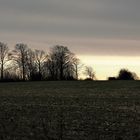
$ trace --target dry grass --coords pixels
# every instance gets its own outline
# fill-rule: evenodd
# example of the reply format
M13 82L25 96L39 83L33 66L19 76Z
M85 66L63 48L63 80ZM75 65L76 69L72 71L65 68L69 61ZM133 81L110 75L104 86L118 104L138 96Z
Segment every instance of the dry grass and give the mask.
M133 140L140 140L140 81L114 81L102 82L80 81L70 82L36 82L14 83L0 83L0 140L66 140Z

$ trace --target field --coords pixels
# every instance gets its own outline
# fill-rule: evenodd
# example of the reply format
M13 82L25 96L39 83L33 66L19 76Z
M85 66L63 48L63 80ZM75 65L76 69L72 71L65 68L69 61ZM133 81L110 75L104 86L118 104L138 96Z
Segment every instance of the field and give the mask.
M84 81L77 81L61 82L30 82L8 83L0 83L0 140L140 140L140 81L102 81L98 82Z

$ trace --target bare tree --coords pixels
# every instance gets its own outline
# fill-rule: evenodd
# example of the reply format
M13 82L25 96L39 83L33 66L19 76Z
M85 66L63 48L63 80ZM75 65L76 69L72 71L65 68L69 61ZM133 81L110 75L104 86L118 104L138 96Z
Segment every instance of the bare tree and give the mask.
M85 72L84 73L87 77L87 79L94 80L95 78L95 72L94 72L92 67L88 66L85 67Z
M1 76L1 80L3 80L4 76L4 67L8 61L8 52L9 50L7 44L0 42L0 62Z
M45 64L46 69L47 73L47 76L48 80L57 80L58 75L57 77L57 71L56 64L53 58L50 58L53 56L49 56L49 57L46 63Z
M20 69L22 74L21 73L22 80L25 80L26 78L27 62L29 61L27 61L28 57L28 50L29 50L26 44L20 43L18 44L16 44L15 48L12 52L12 58L17 64L19 68Z
M27 63L26 61L27 65L26 63L27 67L27 75L29 80L36 80L37 67L35 61L35 52L33 50L29 49L28 48L27 55Z
M35 53L34 57L35 55L35 59L34 60L37 66L37 69L39 74L39 78L41 81L42 77L42 71L44 64L44 62L46 62L48 57L47 53L42 50L35 50L34 55Z
M61 46L57 45L58 46L54 46L51 50L51 52L49 56L48 64L48 68L50 72L49 72L53 78L53 80L65 80L71 78L73 78L73 56L74 56L72 52L66 47L65 46Z
M79 77L80 70L83 68L83 64L79 61L81 60L76 57L73 58L73 63L75 75L75 77L78 81Z

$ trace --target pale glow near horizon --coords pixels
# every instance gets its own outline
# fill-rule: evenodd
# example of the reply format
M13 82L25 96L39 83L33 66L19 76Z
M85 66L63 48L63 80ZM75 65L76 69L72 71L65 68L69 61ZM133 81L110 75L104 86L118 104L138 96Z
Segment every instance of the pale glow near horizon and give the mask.
M140 57L133 57L127 56L129 57L124 56L126 57L118 56L92 56L80 55L78 56L82 63L86 65L86 66L90 66L93 67L94 70L97 78L99 80L106 80L107 78L108 77L113 76L117 76L118 73L120 69L125 68L133 72L135 72L140 78ZM83 78L83 75L82 76Z

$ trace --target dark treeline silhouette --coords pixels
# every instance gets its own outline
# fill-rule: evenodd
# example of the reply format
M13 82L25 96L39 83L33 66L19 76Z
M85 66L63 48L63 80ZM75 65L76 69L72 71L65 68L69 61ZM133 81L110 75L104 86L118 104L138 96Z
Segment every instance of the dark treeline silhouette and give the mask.
M51 48L49 53L46 52L42 50L36 50L29 48L26 44L22 43L20 43L16 44L13 50L10 50L7 45L7 44L0 42L0 81L28 81L55 80L78 80L79 78L80 72L83 71L83 66L84 70L83 74L87 77L85 80L96 80L95 72L91 66L84 66L80 61L76 56L76 55L69 50L66 46L57 45ZM138 80L138 76L133 72L128 71L130 70L125 69L121 69L117 77L109 77L108 80Z
M75 54L70 51L67 47L63 46L57 45L52 48L49 53L44 52L46 51L40 50L36 50L30 49L27 45L22 43L16 44L14 50L9 50L7 44L0 42L0 80L3 81L25 81L46 80L78 80L79 76L80 66L81 66L80 61L75 55Z
M137 73L132 72L127 69L121 69L119 72L118 76L116 77L109 77L108 80L138 80L139 79L137 75L135 74Z

